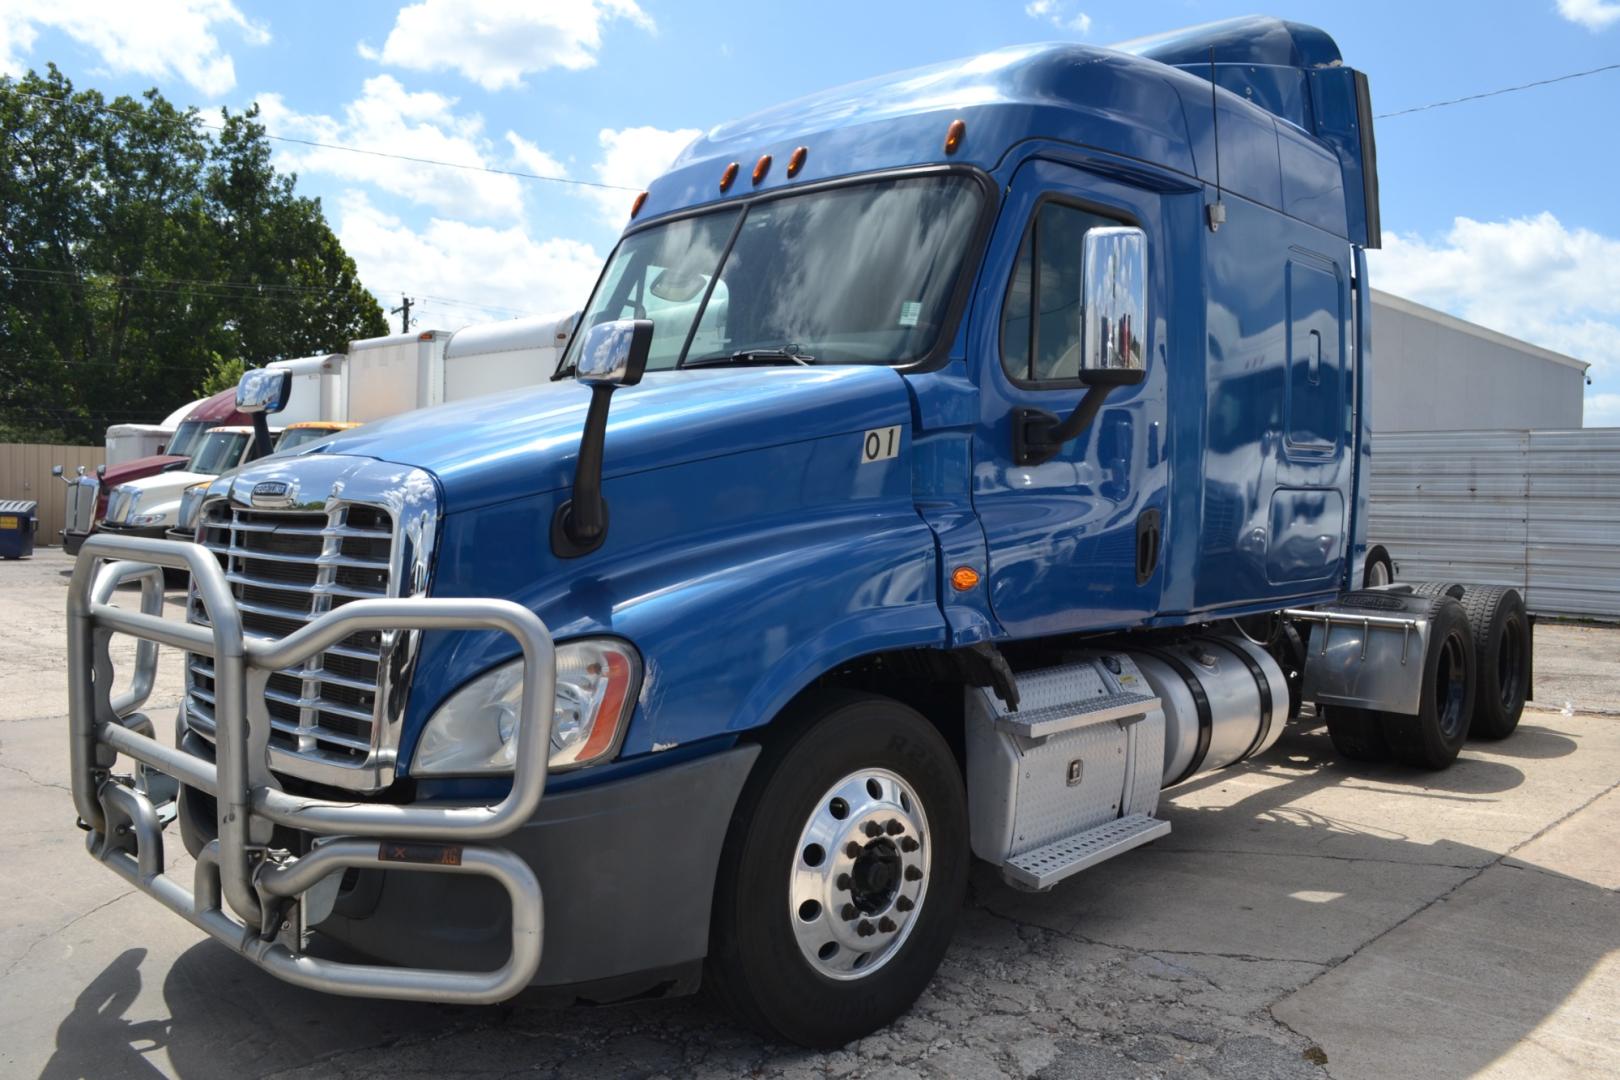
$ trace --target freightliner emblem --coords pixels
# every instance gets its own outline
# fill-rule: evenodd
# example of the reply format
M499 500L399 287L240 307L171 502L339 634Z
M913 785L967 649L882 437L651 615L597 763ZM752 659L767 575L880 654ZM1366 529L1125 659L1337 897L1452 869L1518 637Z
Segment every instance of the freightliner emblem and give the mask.
M285 506L291 503L290 484L282 481L265 481L256 484L251 491L250 502L255 506Z

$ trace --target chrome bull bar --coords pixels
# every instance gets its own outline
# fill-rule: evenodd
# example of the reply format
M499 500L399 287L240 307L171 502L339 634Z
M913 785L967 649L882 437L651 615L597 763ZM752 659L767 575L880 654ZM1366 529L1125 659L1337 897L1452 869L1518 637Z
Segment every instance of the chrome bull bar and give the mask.
M70 582L67 603L71 793L94 857L220 941L285 981L335 994L481 1004L503 1000L529 984L538 969L543 936L543 897L532 869L505 849L465 844L499 839L530 819L537 809L546 781L555 688L554 648L548 630L534 613L507 600L365 599L344 604L276 642L247 636L225 574L212 554L195 543L98 534L84 542ZM512 789L493 805L426 806L333 801L287 793L268 770L268 725L249 721L248 691L271 672L300 664L357 631L381 629L495 629L514 637L523 652L524 672ZM304 928L328 912L340 873L351 867L488 876L506 888L512 907L511 953L503 966L485 973L336 962L306 955ZM215 762L155 740L150 720L137 711L152 691L159 643L211 657L215 672ZM173 811L163 785L112 775L119 753L156 773L215 797L218 835L200 855L191 889L164 873L163 828ZM162 619L162 567L188 570L209 619L209 627ZM115 697L109 643L114 634L129 634L139 642L130 688ZM269 847L277 823L315 836L310 851L298 856ZM110 606L115 589L130 580L142 586L139 612Z

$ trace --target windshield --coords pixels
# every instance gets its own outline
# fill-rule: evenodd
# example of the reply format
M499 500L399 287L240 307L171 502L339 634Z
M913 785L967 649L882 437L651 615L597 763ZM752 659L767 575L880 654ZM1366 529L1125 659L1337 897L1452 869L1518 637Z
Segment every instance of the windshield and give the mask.
M333 430L324 428L294 428L284 431L276 443L274 449L277 454L329 437L337 432Z
M645 318L655 322L648 371L784 349L816 362L910 363L928 355L939 338L982 200L977 182L964 175L948 175L875 181L757 202L743 209L724 209L650 228L626 237L616 250L586 311L582 327L616 319ZM562 367L571 367L573 343Z
M188 456L193 453L200 438L208 429L208 423L200 420L187 420L178 425L174 435L166 445L164 453L173 455Z
M213 431L206 436L193 456L188 468L192 472L203 474L218 474L237 465L250 436L246 433Z

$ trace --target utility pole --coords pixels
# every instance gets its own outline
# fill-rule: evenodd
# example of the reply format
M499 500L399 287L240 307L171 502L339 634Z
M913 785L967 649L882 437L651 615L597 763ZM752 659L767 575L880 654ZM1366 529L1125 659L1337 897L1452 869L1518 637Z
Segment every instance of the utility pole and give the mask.
M414 302L411 298L402 295L402 301L401 305L390 310L389 314L401 314L401 333L408 333L411 325L410 312Z

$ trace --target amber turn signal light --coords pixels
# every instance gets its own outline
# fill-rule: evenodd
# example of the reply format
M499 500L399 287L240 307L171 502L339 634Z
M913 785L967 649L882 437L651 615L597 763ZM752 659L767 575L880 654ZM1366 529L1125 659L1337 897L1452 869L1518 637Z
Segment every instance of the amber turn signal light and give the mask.
M739 170L738 162L733 162L728 165L724 171L720 181L719 190L723 193L729 190L735 180Z
M956 591L968 591L975 587L980 581L980 574L973 568L966 566L961 566L954 569L951 575L951 584Z
M789 160L786 174L789 179L793 178L802 170L807 154L807 147L801 146L793 151Z
M946 154L953 154L959 147L965 135L965 123L962 119L958 118L949 125L944 143L944 150Z
M633 220L642 208L648 196L648 191L643 191L634 198L630 216Z
M760 184L767 174L772 164L772 156L768 154L761 156L754 168L752 174L752 181L754 185Z

